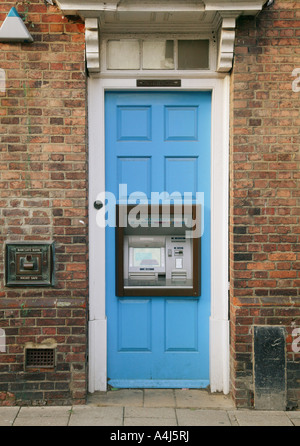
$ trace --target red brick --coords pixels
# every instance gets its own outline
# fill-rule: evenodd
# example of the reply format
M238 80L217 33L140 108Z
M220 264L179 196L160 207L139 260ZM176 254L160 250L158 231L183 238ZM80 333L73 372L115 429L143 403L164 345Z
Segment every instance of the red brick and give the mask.
M255 321L247 320L249 331L254 323L265 324L280 324L290 330L291 319L277 319L273 309L267 310L265 305L274 305L284 314L294 298L296 303L300 299L298 257L296 247L299 243L299 201L294 199L297 197L300 161L297 155L300 141L297 136L300 130L299 112L300 100L299 94L292 91L292 72L297 66L299 51L300 22L296 19L300 17L299 2L283 1L278 0L261 12L256 19L239 19L238 23L232 83L231 157L230 164L231 181L230 198L230 214L235 217L230 224L230 240L237 242L231 244L232 251L230 256L232 317L231 324L233 330L241 320L238 316L246 307L251 308L255 305L256 317ZM251 394L253 390L236 378L239 368L252 370L251 358L245 357L244 361L235 361L235 352L246 351L244 344L242 351L235 337L232 337L232 379L235 399L238 405L246 406L253 405ZM246 261L234 255L240 253L253 253L252 261ZM236 235L236 228L243 223L246 235ZM298 311L293 323L300 324ZM252 89L255 93L253 100L247 93ZM233 154L247 154L247 158L233 156ZM246 124L240 119L246 116L248 120ZM252 215L247 219L245 209ZM251 162L251 169L244 168ZM241 95L245 95L245 100L241 102ZM256 208L260 215L255 215ZM252 186L249 180L254 180ZM250 125L253 133L249 132ZM267 311L270 311L266 320Z
M73 246L72 237L65 237L65 229L72 226L72 218L65 218L65 210L70 208L70 216L85 215L87 205L84 192L81 202L73 191L79 192L77 175L80 171L80 187L87 190L87 177L81 166L74 162L82 151L81 161L85 164L86 128L85 92L84 63L84 25L79 21L75 24L62 15L56 6L45 5L44 0L36 0L27 4L25 18L33 23L28 27L36 40L30 45L0 43L3 62L1 67L6 70L7 92L0 97L1 147L2 155L0 185L1 191L1 227L9 228L9 232L5 231L1 241L5 243L8 236L21 241L45 240L54 239L58 254L61 247ZM12 330L8 334L8 352L1 355L1 361L9 368L15 366L17 360L22 373L24 366L24 346L26 342L40 342L44 339L54 338L58 343L58 348L66 343L64 332L68 334L70 330L67 325L70 315L70 308L65 314L55 307L58 300L71 299L68 305L81 305L79 297L87 296L87 279L86 262L79 258L75 264L70 250L64 257L56 256L57 282L53 288L23 289L14 290L5 288L2 275L0 280L2 308L11 308L12 313L0 324ZM69 373L68 394L48 392L48 394L36 384L36 395L42 395L44 401L59 400L72 403L72 386L76 387L78 378ZM67 143L65 136L71 135L71 126L82 126L75 139ZM20 13L25 13L25 5L5 2L5 14L14 5ZM78 351L85 352L86 338L84 333L78 340ZM65 368L65 355L58 357L57 368ZM0 404L7 404L11 400L1 394ZM85 370L85 358L74 357L76 363L82 360L82 370ZM86 255L87 245L81 243L81 254ZM66 152L72 155L67 163L63 163ZM86 397L83 391L81 395L76 394L76 401ZM82 372L81 381L86 383L86 373ZM56 379L58 384L63 377L57 372ZM86 226L79 233L86 237ZM12 376L21 381L16 370ZM34 311L37 304L41 305L42 310ZM76 265L71 271L67 271L69 265ZM68 180L65 176L66 170L71 174ZM43 377L47 380L48 373L45 369ZM49 385L53 383L53 377L49 376ZM0 14L1 24L6 15ZM74 278L77 287L72 286ZM76 99L72 98L76 90ZM67 196L71 190L73 196ZM78 288L82 293L78 297Z

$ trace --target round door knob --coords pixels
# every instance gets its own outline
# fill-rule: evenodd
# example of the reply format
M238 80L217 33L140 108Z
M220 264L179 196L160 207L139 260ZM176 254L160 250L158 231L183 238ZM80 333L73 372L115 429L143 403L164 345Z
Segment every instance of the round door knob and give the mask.
M94 208L98 210L99 210L103 207L103 203L101 201L97 200L94 202Z

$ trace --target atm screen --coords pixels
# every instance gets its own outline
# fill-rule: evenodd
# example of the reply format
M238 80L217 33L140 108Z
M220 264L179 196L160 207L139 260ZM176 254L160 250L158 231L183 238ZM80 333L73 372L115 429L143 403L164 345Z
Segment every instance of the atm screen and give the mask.
M161 249L156 247L154 248L149 247L146 247L142 248L133 248L133 266L136 267L160 267L161 265Z

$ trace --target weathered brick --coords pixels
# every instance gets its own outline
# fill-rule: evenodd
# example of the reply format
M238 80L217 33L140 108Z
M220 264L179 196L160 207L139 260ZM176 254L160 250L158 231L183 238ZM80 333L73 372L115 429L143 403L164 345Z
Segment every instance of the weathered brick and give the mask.
M231 253L230 257L231 279L231 326L234 333L241 333L236 324L240 324L251 332L254 324L285 325L287 332L291 332L291 323L300 326L299 306L293 312L294 319L275 317L279 315L290 314L290 305L299 305L299 274L297 251L299 243L299 201L294 194L299 188L297 175L300 169L299 157L293 155L299 152L299 143L296 139L300 129L299 115L300 95L292 90L292 71L297 68L299 40L299 20L299 2L277 1L260 13L256 19L242 18L238 20L232 83L231 159L230 164L231 183L230 198L230 214L234 216L230 226ZM252 381L252 356L239 357L237 364L235 352L252 351L252 337L241 346L241 341L235 334L232 338L232 378L233 394L238 406L253 406ZM249 382L239 380L240 369L249 369ZM297 395L295 381L288 381L288 395ZM240 317L246 309L255 312L255 320ZM252 259L247 258L250 252L254 254ZM291 340L287 339L289 352ZM246 220L246 208L250 216ZM241 118L247 119L246 124ZM251 98L250 91L254 93Z
M1 240L4 244L12 235L16 241L49 241L54 239L57 253L61 246L73 245L72 237L65 237L65 228L72 225L72 218L66 218L65 209L71 209L74 215L84 215L86 208L85 194L79 201L75 195L68 197L66 193L77 189L77 174L80 169L81 188L86 191L87 181L85 171L71 159L64 163L65 153L74 154L74 161L80 151L83 155L82 159L85 163L86 131L85 89L84 42L84 26L82 22L72 23L54 6L47 6L43 0L26 3L26 12L23 16L34 38L33 44L0 44L2 59L1 68L6 71L7 88L0 98L1 167L0 188L4 192L1 198L1 227L5 229ZM77 324L84 331L77 338L78 352L84 352L86 348L85 316L72 317L71 308L78 305L87 294L86 265L82 259L77 259L74 271L67 272L69 265L73 265L72 253L56 257L57 282L53 288L11 289L4 288L4 276L0 274L1 304L5 311L1 314L0 327L7 327L7 352L1 355L1 362L7 369L7 374L1 375L3 385L14 390L14 394L0 393L0 405L29 403L35 401L65 404L72 401L72 395L78 401L85 398L85 393L75 392L77 380L86 382L86 366L84 357L75 357L76 364L82 359L82 375L79 379L69 371L72 360L66 366L65 359L69 349L57 356L56 375L46 370L30 372L24 369L24 349L26 342L39 343L50 338L57 342L57 350L69 343L65 336ZM1 24L12 5L16 7L20 14L25 13L25 5L7 0L0 15ZM81 126L82 130L77 132L76 139L69 143L65 140L66 135L71 135L71 126ZM70 298L68 310L57 307L57 301ZM79 273L75 277L77 286L71 285L78 267ZM66 180L65 171L76 175ZM87 245L82 245L82 254L87 253ZM85 228L81 228L82 237L86 235ZM72 40L77 34L82 37ZM70 346L75 344L70 337ZM68 371L67 375L61 374L64 370ZM79 311L86 312L80 306Z

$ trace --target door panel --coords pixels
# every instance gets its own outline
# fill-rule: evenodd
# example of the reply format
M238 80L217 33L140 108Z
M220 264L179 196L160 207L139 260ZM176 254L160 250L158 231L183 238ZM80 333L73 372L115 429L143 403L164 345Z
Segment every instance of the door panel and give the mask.
M106 227L106 302L108 326L108 374L109 384L118 387L203 387L209 385L209 348L208 329L210 310L210 138L211 96L210 92L108 92L105 99L106 113L106 190L114 193L118 200L128 199L131 193L137 192L145 194L150 203L152 192L188 192L194 201L198 192L202 192L204 197L202 208L204 229L201 241L201 294L200 298L180 297L115 297L115 228ZM119 184L126 184L127 188L126 196L119 196Z

